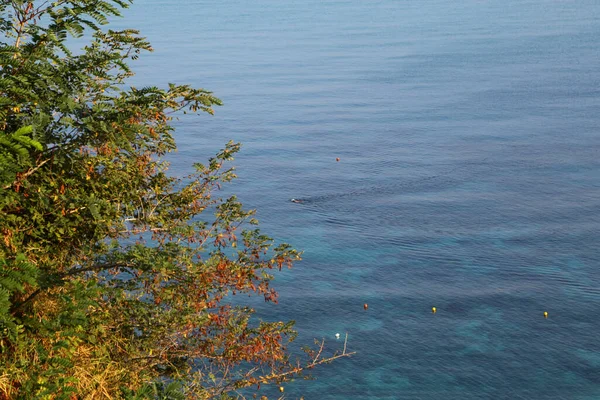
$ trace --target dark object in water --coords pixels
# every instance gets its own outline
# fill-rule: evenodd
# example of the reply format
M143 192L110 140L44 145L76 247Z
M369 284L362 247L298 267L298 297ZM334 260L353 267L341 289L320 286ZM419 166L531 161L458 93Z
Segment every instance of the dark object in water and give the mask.
M291 202L296 203L303 203L303 200L299 199L292 198L291 201Z

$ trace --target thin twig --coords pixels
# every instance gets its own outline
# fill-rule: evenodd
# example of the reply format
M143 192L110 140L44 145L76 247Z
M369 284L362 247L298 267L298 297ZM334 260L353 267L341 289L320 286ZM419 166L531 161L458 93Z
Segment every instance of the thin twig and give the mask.
M346 332L344 344L343 350L342 354L346 354L347 343L348 337L348 333Z
M45 164L51 160L53 158L50 158L43 161L34 168L31 169L25 173L19 176L19 180L26 178L34 173L39 169ZM16 181L12 183L3 187L2 189L8 189L16 183L18 181Z

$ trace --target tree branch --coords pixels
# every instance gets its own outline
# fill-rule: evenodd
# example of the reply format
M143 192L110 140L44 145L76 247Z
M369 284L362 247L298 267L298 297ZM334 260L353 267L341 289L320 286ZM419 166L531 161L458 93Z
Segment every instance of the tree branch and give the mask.
M131 268L136 266L134 264L122 263L110 263L108 264L98 264L87 267L82 268L78 268L72 269L60 275L62 277L72 276L80 273L94 271L101 271L116 268Z
M43 161L34 168L31 169L24 173L19 176L19 179L23 179L26 178L34 173L44 165L52 159L52 157ZM5 190L8 189L14 185L16 181L12 183L1 188Z

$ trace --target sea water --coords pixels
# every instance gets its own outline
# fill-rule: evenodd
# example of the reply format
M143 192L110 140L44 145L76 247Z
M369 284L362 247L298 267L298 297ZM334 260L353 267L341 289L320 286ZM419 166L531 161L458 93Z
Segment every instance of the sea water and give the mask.
M324 337L328 351L340 350L347 332L349 349L358 353L315 371L316 381L286 383L286 398L329 399L600 399L600 254L600 3L596 0L461 0L394 0L212 1L138 0L117 26L140 28L157 50L135 62L135 86L187 83L214 91L225 103L214 116L184 117L175 123L179 152L171 158L173 174L184 176L195 162L203 162L231 139L244 143L235 163L240 178L224 193L235 193L248 208L257 208L263 231L304 251L303 262L276 277L281 304L258 306L259 316L266 320L295 319L300 333L298 347Z

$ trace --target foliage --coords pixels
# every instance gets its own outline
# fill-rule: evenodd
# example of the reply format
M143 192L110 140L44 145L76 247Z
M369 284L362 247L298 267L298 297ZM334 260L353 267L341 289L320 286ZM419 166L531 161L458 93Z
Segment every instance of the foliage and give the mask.
M274 245L272 240L251 227L253 212L244 210L235 197L220 199L217 194L220 185L235 178L234 168L226 166L240 146L232 141L205 165L195 164L193 173L183 178L169 176L163 155L176 149L171 122L181 112L212 112L222 102L208 91L184 85L137 88L124 86L132 73L127 63L152 47L134 30L100 30L128 2L121 0L67 0L47 1L0 0L0 313L0 398L36 398L59 399L88 398L234 398L238 390L291 379L307 368L350 354L345 352L323 358L322 349L309 353L303 364L291 360L287 346L294 338L293 323L255 321L253 309L225 300L230 293L257 294L274 303L278 294L270 287L271 270L289 266L301 256L288 245ZM68 37L80 37L90 31L92 40L78 55L70 51Z

